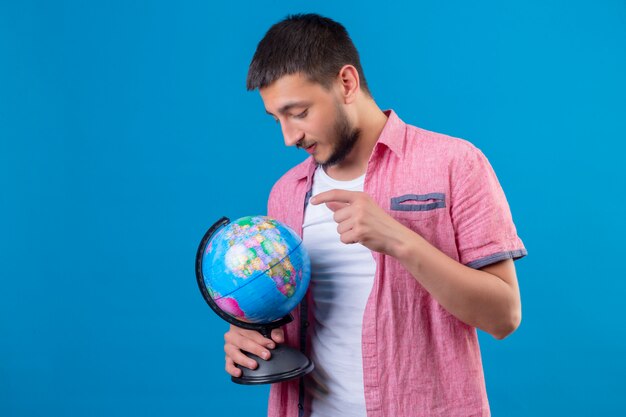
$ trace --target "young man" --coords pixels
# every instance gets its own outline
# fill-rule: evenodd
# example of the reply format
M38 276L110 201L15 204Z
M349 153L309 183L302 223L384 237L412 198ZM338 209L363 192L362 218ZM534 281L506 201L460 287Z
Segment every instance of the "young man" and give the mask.
M248 90L259 89L267 113L280 123L286 145L304 149L312 156L286 173L271 189L267 214L284 222L301 235L312 260L312 282L306 298L294 314L295 320L266 339L258 333L232 327L225 335L226 369L234 377L241 374L235 363L253 369L257 364L240 351L268 358L276 341L305 349L316 365L315 371L304 379L271 385L269 416L430 416L489 416L489 412L476 329L482 329L500 340L515 330L521 321L521 303L513 260L527 255L523 243L518 237L504 193L486 157L469 142L407 125L391 110L383 112L374 101L366 83L357 51L343 26L329 19L312 14L291 16L271 27L258 46L248 73Z

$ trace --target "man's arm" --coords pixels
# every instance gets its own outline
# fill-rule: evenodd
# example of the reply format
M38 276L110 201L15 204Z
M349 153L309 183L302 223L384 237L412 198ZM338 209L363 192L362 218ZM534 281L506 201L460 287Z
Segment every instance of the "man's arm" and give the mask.
M326 203L334 213L334 219L338 224L338 230L342 242L349 244L359 242L370 249L398 259L414 278L449 312L463 322L487 332L499 339L506 337L517 328L521 320L521 304L515 269L512 260L501 261L478 270L466 266L449 257L419 235L395 220L382 209L365 193L340 190L331 190L317 195L310 200L312 204Z
M521 323L521 303L514 262L510 258L484 267L478 270L466 266L449 257L416 233L404 227L403 236L391 249L389 255L395 257L426 290L450 313L465 323L483 330L498 339L502 339L512 333Z

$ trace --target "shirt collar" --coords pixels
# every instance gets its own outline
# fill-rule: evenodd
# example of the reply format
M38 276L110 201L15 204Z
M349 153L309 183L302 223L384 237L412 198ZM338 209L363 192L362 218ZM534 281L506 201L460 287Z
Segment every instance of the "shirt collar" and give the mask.
M383 111L388 118L375 145L373 152L379 145L384 145L397 155L402 155L404 148L404 142L406 130L406 125L397 115L392 109ZM306 178L309 179L312 177L317 165L311 156L293 169L292 173L294 179L299 180Z
M389 148L393 152L398 155L402 154L404 150L404 146L406 131L406 125L397 115L392 109L384 111L388 118L376 144L375 148L382 144Z

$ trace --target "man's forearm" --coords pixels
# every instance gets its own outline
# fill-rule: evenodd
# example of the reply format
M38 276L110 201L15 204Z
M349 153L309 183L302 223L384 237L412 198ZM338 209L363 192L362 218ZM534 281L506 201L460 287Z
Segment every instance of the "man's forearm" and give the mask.
M410 229L406 229L404 234L392 245L390 255L398 259L409 272L446 310L463 322L487 332L500 340L515 330L521 321L521 303L516 278L511 284L492 272L496 272L502 276L516 274L511 260L479 270L468 267L449 257Z

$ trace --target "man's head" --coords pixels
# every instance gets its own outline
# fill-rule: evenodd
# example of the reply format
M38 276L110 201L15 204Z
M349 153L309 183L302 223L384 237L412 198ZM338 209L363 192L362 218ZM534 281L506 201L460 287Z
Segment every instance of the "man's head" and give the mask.
M371 96L362 70L358 52L345 28L339 23L316 14L296 14L288 17L272 26L259 43L250 65L247 80L247 87L249 91L266 87L283 76L298 73L305 75L309 80L320 84L327 89L331 88L342 67L346 65L353 65L359 73L361 89L367 94Z
M356 99L371 98L362 70L358 53L347 32L341 24L315 14L290 16L272 26L258 45L249 69L247 81L248 90L259 89L267 111L281 124L286 144L306 148L314 157L317 162L328 166L340 163L350 152L358 141L360 132L354 125L354 121L358 120Z

